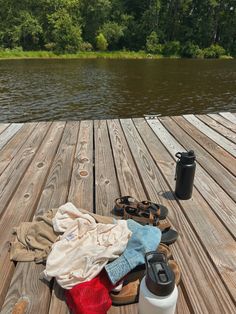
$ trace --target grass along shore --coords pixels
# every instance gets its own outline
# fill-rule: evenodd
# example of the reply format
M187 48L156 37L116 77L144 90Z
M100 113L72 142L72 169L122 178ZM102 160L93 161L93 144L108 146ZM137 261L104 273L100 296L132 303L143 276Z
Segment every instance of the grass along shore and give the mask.
M32 58L49 58L68 59L72 58L73 59L94 59L98 58L103 59L149 59L147 58L155 59L159 59L164 57L161 55L156 55L145 52L122 51L102 52L98 51L84 52L79 52L74 54L70 53L57 53L49 51L25 51L5 49L6 50L0 50L0 59L9 59ZM177 57L179 56L174 56Z
M109 52L109 51L104 52L100 51L83 52L73 53L75 54L69 53L57 53L49 51L24 51L16 49L0 49L0 59L35 59L39 58L52 59L153 59L170 58L174 59L182 57L178 55L173 55L166 57L162 55L158 54L152 54L145 51L133 52L135 51L113 51ZM225 55L220 57L220 59L234 59L230 56Z

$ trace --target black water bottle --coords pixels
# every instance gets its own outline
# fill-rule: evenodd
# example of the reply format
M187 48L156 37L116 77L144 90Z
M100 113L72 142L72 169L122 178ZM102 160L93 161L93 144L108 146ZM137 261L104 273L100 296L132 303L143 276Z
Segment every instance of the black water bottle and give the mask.
M176 168L176 177L175 175L176 182L175 193L178 198L183 200L190 199L192 195L194 177L195 173L196 165L195 161L196 157L193 150L191 150L187 152L179 152L175 155L179 160L177 161Z

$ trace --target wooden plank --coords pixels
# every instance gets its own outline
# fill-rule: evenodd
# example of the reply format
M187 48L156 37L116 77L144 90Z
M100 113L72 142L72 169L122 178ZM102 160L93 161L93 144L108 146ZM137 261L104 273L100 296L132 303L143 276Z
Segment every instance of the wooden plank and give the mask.
M207 210L207 206L206 202L198 203L195 197L191 200L182 202L180 208L180 203L176 201L173 192L175 169L175 162L162 143L143 119L134 119L135 124L143 140L156 164L165 178L163 185L164 190L163 194L166 200L166 204L169 210L168 216L176 229L179 233L179 239L170 247L174 257L177 261L182 272L182 281L185 291L185 296L187 295L191 303L190 313L230 313L234 312L235 307L224 286L219 276L218 272L212 264L207 253L203 247L193 227L192 222L188 219L187 211L191 211L191 208L195 210L196 214L201 217L201 213L197 211L199 207ZM221 252L224 252L223 247ZM147 187L149 186L147 182Z
M114 206L114 200L120 195L120 191L117 179L115 170L113 157L106 121L95 121L94 124L95 146L95 171L96 193L96 213L111 216L111 210ZM132 313L136 313L136 305L132 305L128 306L122 306L118 307L112 306L109 311L110 314L119 313L123 314L131 312Z
M9 140L16 134L23 125L22 123L16 123L12 124L3 131L0 135L0 151Z
M72 202L75 206L89 210L93 211L94 205L93 194L93 184L94 180L93 169L93 121L81 121L80 129L76 151L75 161L74 162L71 180L70 190L69 192L68 201Z
M196 115L198 119L199 119L207 125L213 129L217 132L222 135L229 140L234 143L236 143L236 133L235 133L223 126L219 123L213 119L212 120L209 116L203 115Z
M2 148L0 156L0 175L2 174L4 170L15 156L18 154L19 149L20 149L30 135L35 127L36 127L37 123L26 123L28 124L24 124L24 125L10 141Z
M218 274L212 266L199 241L178 204L174 199L174 197L163 178L163 192L158 194L163 195L165 200L165 204L169 209L169 217L172 223L179 232L180 236L177 242L171 246L171 250L173 250L175 259L177 260L180 265L183 275L183 283L188 295L194 310L190 306L190 313L206 313L210 312L217 313L221 309L227 312L229 314L233 307L231 300L231 306L227 309L224 308L224 304L217 304L218 298L222 292L221 286L223 290L223 297L229 298L223 284L220 280ZM143 119L134 119L136 127L147 145L161 171L165 175L171 172L168 179L174 182L175 163L163 146ZM135 142L132 136L129 143L131 145L134 141L133 148L135 150L144 150L144 144L137 140ZM215 291L214 283L217 281L217 290L219 284L220 286L219 291ZM208 290L209 288L211 292L206 301L205 296ZM146 188L148 189L150 185L146 177ZM140 158L140 163L142 167L142 158ZM208 286L209 282L211 282L211 287ZM145 158L148 158L148 152ZM159 173L159 181L161 177Z
M203 134L198 130L190 123L182 117L177 117L172 117L172 119L182 128L196 141L207 151L215 158L227 169L234 175L236 176L236 162L235 158L218 145L213 141Z
M137 314L138 312L138 304L130 304L132 305L120 306L113 306L109 309L107 313L110 314Z
M146 194L142 185L140 177L137 170L129 148L123 132L120 125L119 120L108 120L108 127L112 145L112 149L114 157L117 174L118 179L121 192L121 195L130 195L134 197L139 200L143 200L147 199ZM136 303L136 307L128 306L123 307L122 312L119 307L114 307L107 313L128 313L130 312L137 313L138 309ZM180 292L178 305L179 313L189 313L184 296L180 287L179 289Z
M199 192L200 192L210 205L219 218L234 237L236 240L236 230L235 226L236 222L236 213L235 209L236 193L235 186L236 188L236 178L232 175L198 144L189 136L169 117L160 118L160 120L164 126L178 142L171 140L174 145L170 148L173 156L177 150L182 151L193 149L196 154L198 163L196 169L196 174L195 185ZM230 195L229 197L226 192Z
M185 213L191 223L209 256L217 269L233 300L236 300L236 242L229 233L223 226L207 203L198 191L194 188L192 200L178 200ZM148 123L174 159L174 153L178 151L181 147L180 146L158 120L148 120ZM172 169L172 177L166 179L170 179L170 184L172 191L174 190L173 183L174 173L174 169ZM219 247L221 248L219 253Z
M164 181L161 175L157 171L157 169L153 161L150 157L149 154L144 145L140 140L138 134L130 120L120 120L124 131L135 162L138 168L140 173L140 177L142 177L143 183L150 199L157 202L168 206L168 202L163 196L163 189ZM177 313L189 313L189 309L183 294L180 287L179 290L181 291L177 308Z
M0 126L0 134L11 124L8 123L1 123Z
M184 115L184 118L192 124L202 132L210 138L227 151L235 157L236 157L236 147L233 143L228 140L223 136L222 136L207 126L196 117L193 115Z
M120 191L117 183L117 179L114 164L110 142L107 127L106 121L102 120L98 121L94 121L95 143L95 181L96 213L103 215L110 215L111 211L114 206L114 200L120 195Z
M16 190L20 182L23 177L25 172L36 153L46 134L51 124L45 122L40 124L40 126L36 129L34 131L29 137L26 141L23 146L20 146L20 150L18 151L16 156L12 160L7 167L0 177L0 217L2 216L8 204ZM14 140L13 143L16 144Z
M62 138L52 165L43 191L40 198L35 215L41 214L51 208L57 207L66 202L67 198L71 174L72 164L74 157L75 145L77 140L77 136L79 125L77 122L68 122L65 127ZM11 312L14 305L18 303L21 298L25 297L28 301L29 313L37 313L37 309L40 308L40 313L48 313L49 309L49 306L56 306L57 302L54 298L50 304L51 292L47 287L44 282L40 281L39 278L40 273L45 267L42 265L37 265L34 262L30 263L18 263L3 307L4 311ZM30 284L23 285L21 281L26 282L27 277L32 279ZM43 295L43 303L41 303L42 299ZM56 292L54 288L53 293ZM56 311L55 313L60 313Z
M68 135L67 134L68 139L62 141L61 153L58 149L58 158L62 159L61 164L62 162L61 171L61 178L58 182L57 194L60 194L60 201L56 200L57 195L53 195L52 199L53 201L53 208L63 204L68 200L68 196L70 187L72 169L75 156L75 150L78 137L79 124L77 122L73 122L68 126L70 127ZM49 311L52 314L56 313L61 314L68 314L70 313L65 301L64 294L64 290L59 286L55 280L54 281L53 289L52 293ZM60 187L62 184L64 187L64 192L63 194Z
M2 306L14 269L14 265L11 261L10 263L8 250L12 227L19 225L20 222L25 221L29 221L32 217L44 184L53 159L55 155L64 127L63 121L58 123L53 123L48 132L34 158L27 170L20 184L10 202L5 212L0 221L0 228L1 232L0 237L0 279L1 277L0 286L0 306Z
M228 120L235 124L236 124L236 116L233 114L229 112L220 112L219 114Z
M119 120L109 120L108 123L109 132L111 140L114 158L121 194L122 195L128 195L132 196L138 200L143 200L147 199L146 195L144 190L137 170L125 138L119 122Z
M236 132L236 123L234 123L230 121L218 114L208 114L208 116L209 116L213 119L218 122L232 131Z

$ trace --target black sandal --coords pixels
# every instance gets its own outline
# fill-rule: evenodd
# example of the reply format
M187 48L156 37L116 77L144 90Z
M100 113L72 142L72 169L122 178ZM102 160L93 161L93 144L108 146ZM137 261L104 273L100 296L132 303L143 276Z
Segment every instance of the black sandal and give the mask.
M114 214L121 216L124 216L124 209L128 207L134 208L137 209L144 211L148 213L148 216L151 213L158 217L159 220L162 220L166 218L168 214L168 210L165 206L151 202L152 201L143 201L139 202L134 198L131 196L122 196L124 197L117 198L115 201L115 206L113 210Z
M169 245L173 243L177 240L178 236L178 232L172 229L164 229L162 232L161 240L160 242L164 244Z

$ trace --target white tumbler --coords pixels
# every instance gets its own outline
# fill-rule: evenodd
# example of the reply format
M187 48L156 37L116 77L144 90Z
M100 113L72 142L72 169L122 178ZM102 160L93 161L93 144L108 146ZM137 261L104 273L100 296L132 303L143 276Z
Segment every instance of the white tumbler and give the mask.
M174 314L175 312L178 295L178 290L175 284L175 277L173 272L168 265L163 254L155 252L150 252L145 255L146 265L146 276L142 280L140 286L139 299L138 310L139 314Z

